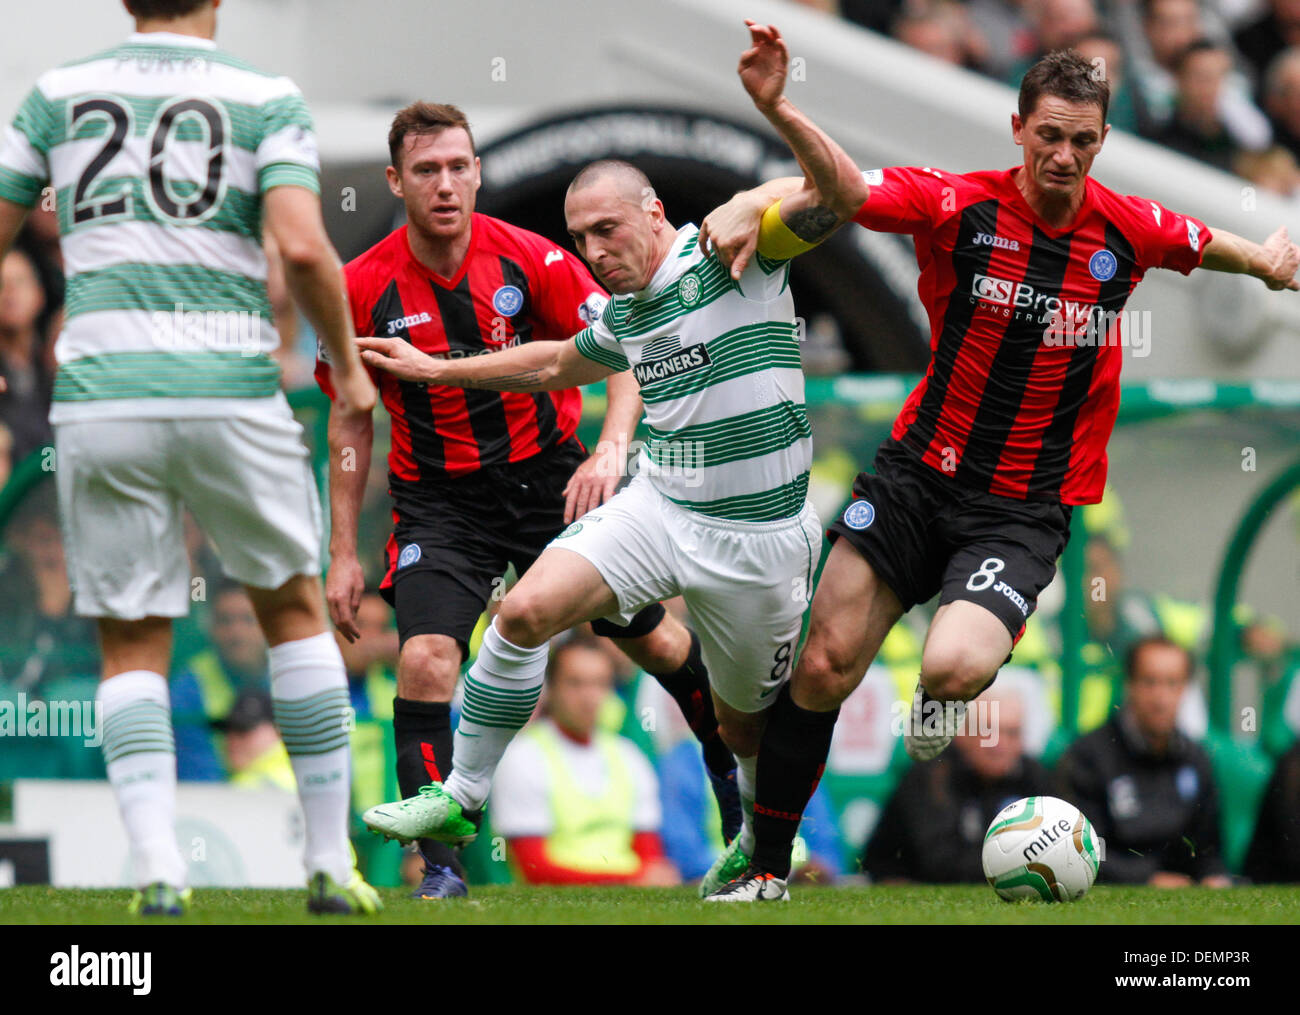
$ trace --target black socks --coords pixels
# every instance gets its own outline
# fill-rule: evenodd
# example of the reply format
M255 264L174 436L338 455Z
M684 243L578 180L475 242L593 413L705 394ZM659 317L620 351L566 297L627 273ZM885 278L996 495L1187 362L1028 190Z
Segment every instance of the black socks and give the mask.
M788 681L781 689L771 710L758 754L756 784L757 796L754 807L755 853L752 859L753 866L783 879L789 876L793 843L805 807L814 792L824 770L839 709L822 713L806 710L793 703Z
M435 781L443 782L452 770L453 740L449 704L444 702L428 702L396 697L393 718L398 785L402 798L416 795L421 787ZM426 863L448 867L460 875L461 869L451 846L431 839L422 839L417 842Z

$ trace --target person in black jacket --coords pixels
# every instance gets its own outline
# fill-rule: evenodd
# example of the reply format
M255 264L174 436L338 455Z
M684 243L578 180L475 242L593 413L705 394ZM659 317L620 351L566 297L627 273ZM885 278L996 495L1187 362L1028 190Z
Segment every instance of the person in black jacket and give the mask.
M1300 882L1300 742L1296 742L1279 760L1265 792L1251 845L1242 872L1255 883Z
M1178 706L1195 666L1189 652L1160 634L1134 641L1125 658L1125 702L1102 727L1080 738L1068 749L1057 768L1061 795L1082 810L1106 845L1099 878L1113 882L1175 887L1196 883L1219 887L1229 883L1221 855L1218 796L1207 753L1175 728Z
M873 881L983 882L981 847L985 832L998 811L1018 798L1049 792L1051 780L1047 770L1023 751L1024 707L1018 694L994 686L979 697L979 709L987 709L996 738L971 731L954 738L952 750L932 761L914 764L905 775L889 801L866 849L862 867ZM968 716L976 714L976 707L969 707ZM973 730L969 718L964 729Z

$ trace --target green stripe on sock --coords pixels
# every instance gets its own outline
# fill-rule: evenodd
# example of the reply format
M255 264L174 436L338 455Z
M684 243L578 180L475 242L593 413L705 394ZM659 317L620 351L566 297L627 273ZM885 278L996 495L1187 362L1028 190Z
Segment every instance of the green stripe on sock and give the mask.
M169 708L161 702L146 699L135 702L105 718L103 724L103 751L106 764L136 753L166 753L175 755L175 743Z
M489 728L516 730L522 728L532 715L541 692L541 686L518 688L502 688L487 684L467 674L464 689L463 720Z
M326 753L333 750L347 747L352 724L348 695L345 688L337 687L300 699L287 700L277 698L273 700L273 711L281 737L290 756Z

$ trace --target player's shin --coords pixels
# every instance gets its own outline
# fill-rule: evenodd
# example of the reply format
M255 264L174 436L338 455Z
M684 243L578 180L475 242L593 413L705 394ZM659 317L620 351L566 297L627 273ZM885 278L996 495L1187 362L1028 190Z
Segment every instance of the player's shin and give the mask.
M453 744L449 703L426 701L397 697L394 702L393 722L398 786L403 798L414 797L421 787L432 782L441 782L452 772ZM427 865L447 867L459 874L459 867L454 850L450 845L428 838L418 839L419 850Z
M756 844L754 825L754 810L757 776L758 756L736 759L738 785L741 807L742 827L738 837L738 843L740 850L749 856L753 856Z
M269 652L274 716L295 774L306 823L305 867L309 876L322 871L344 886L353 876L353 862L347 831L350 796L350 768L349 737L352 724L343 660L331 633L322 634L273 646Z
M701 645L698 635L690 631L690 649L686 660L676 671L669 673L649 672L679 706L692 732L701 745L706 766L714 776L726 777L736 765L736 760L720 737L707 670L702 658Z
M801 708L793 701L788 682L781 690L769 714L758 756L756 794L754 808L755 845L752 866L782 879L789 877L793 844L803 812L819 781L829 754L832 734L839 711L815 712Z
M109 781L113 788L131 847L136 883L141 886L162 882L179 890L185 886L186 870L175 832L176 757L167 680L159 673L136 670L118 674L101 683L97 694L103 717L103 750Z
M515 645L499 634L494 620L485 633L477 658L465 676L463 709L454 740L454 769L443 785L447 792L467 813L480 809L487 799L496 768L508 744L531 716L541 692L547 662L548 644L527 648Z

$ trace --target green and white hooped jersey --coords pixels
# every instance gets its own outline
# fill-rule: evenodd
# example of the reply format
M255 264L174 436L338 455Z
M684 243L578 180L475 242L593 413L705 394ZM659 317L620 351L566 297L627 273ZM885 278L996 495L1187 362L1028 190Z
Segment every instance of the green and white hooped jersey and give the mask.
M755 256L737 285L715 255L704 256L697 247L698 229L693 224L680 229L672 249L645 290L611 298L600 318L576 337L577 348L584 356L620 372L631 368L640 386L650 435L636 463L661 493L678 505L701 514L740 522L767 522L798 515L806 499L812 446L793 303L788 287L789 264Z
M293 81L258 71L201 39L168 33L133 34L118 47L45 73L27 97L0 143L0 198L33 207L49 185L55 196L67 280L65 325L55 347L59 365L51 420L57 422L110 417L220 416L279 393L279 368L269 354L279 345L266 292L266 263L261 244L262 194L280 184L319 190L319 166L311 116Z

